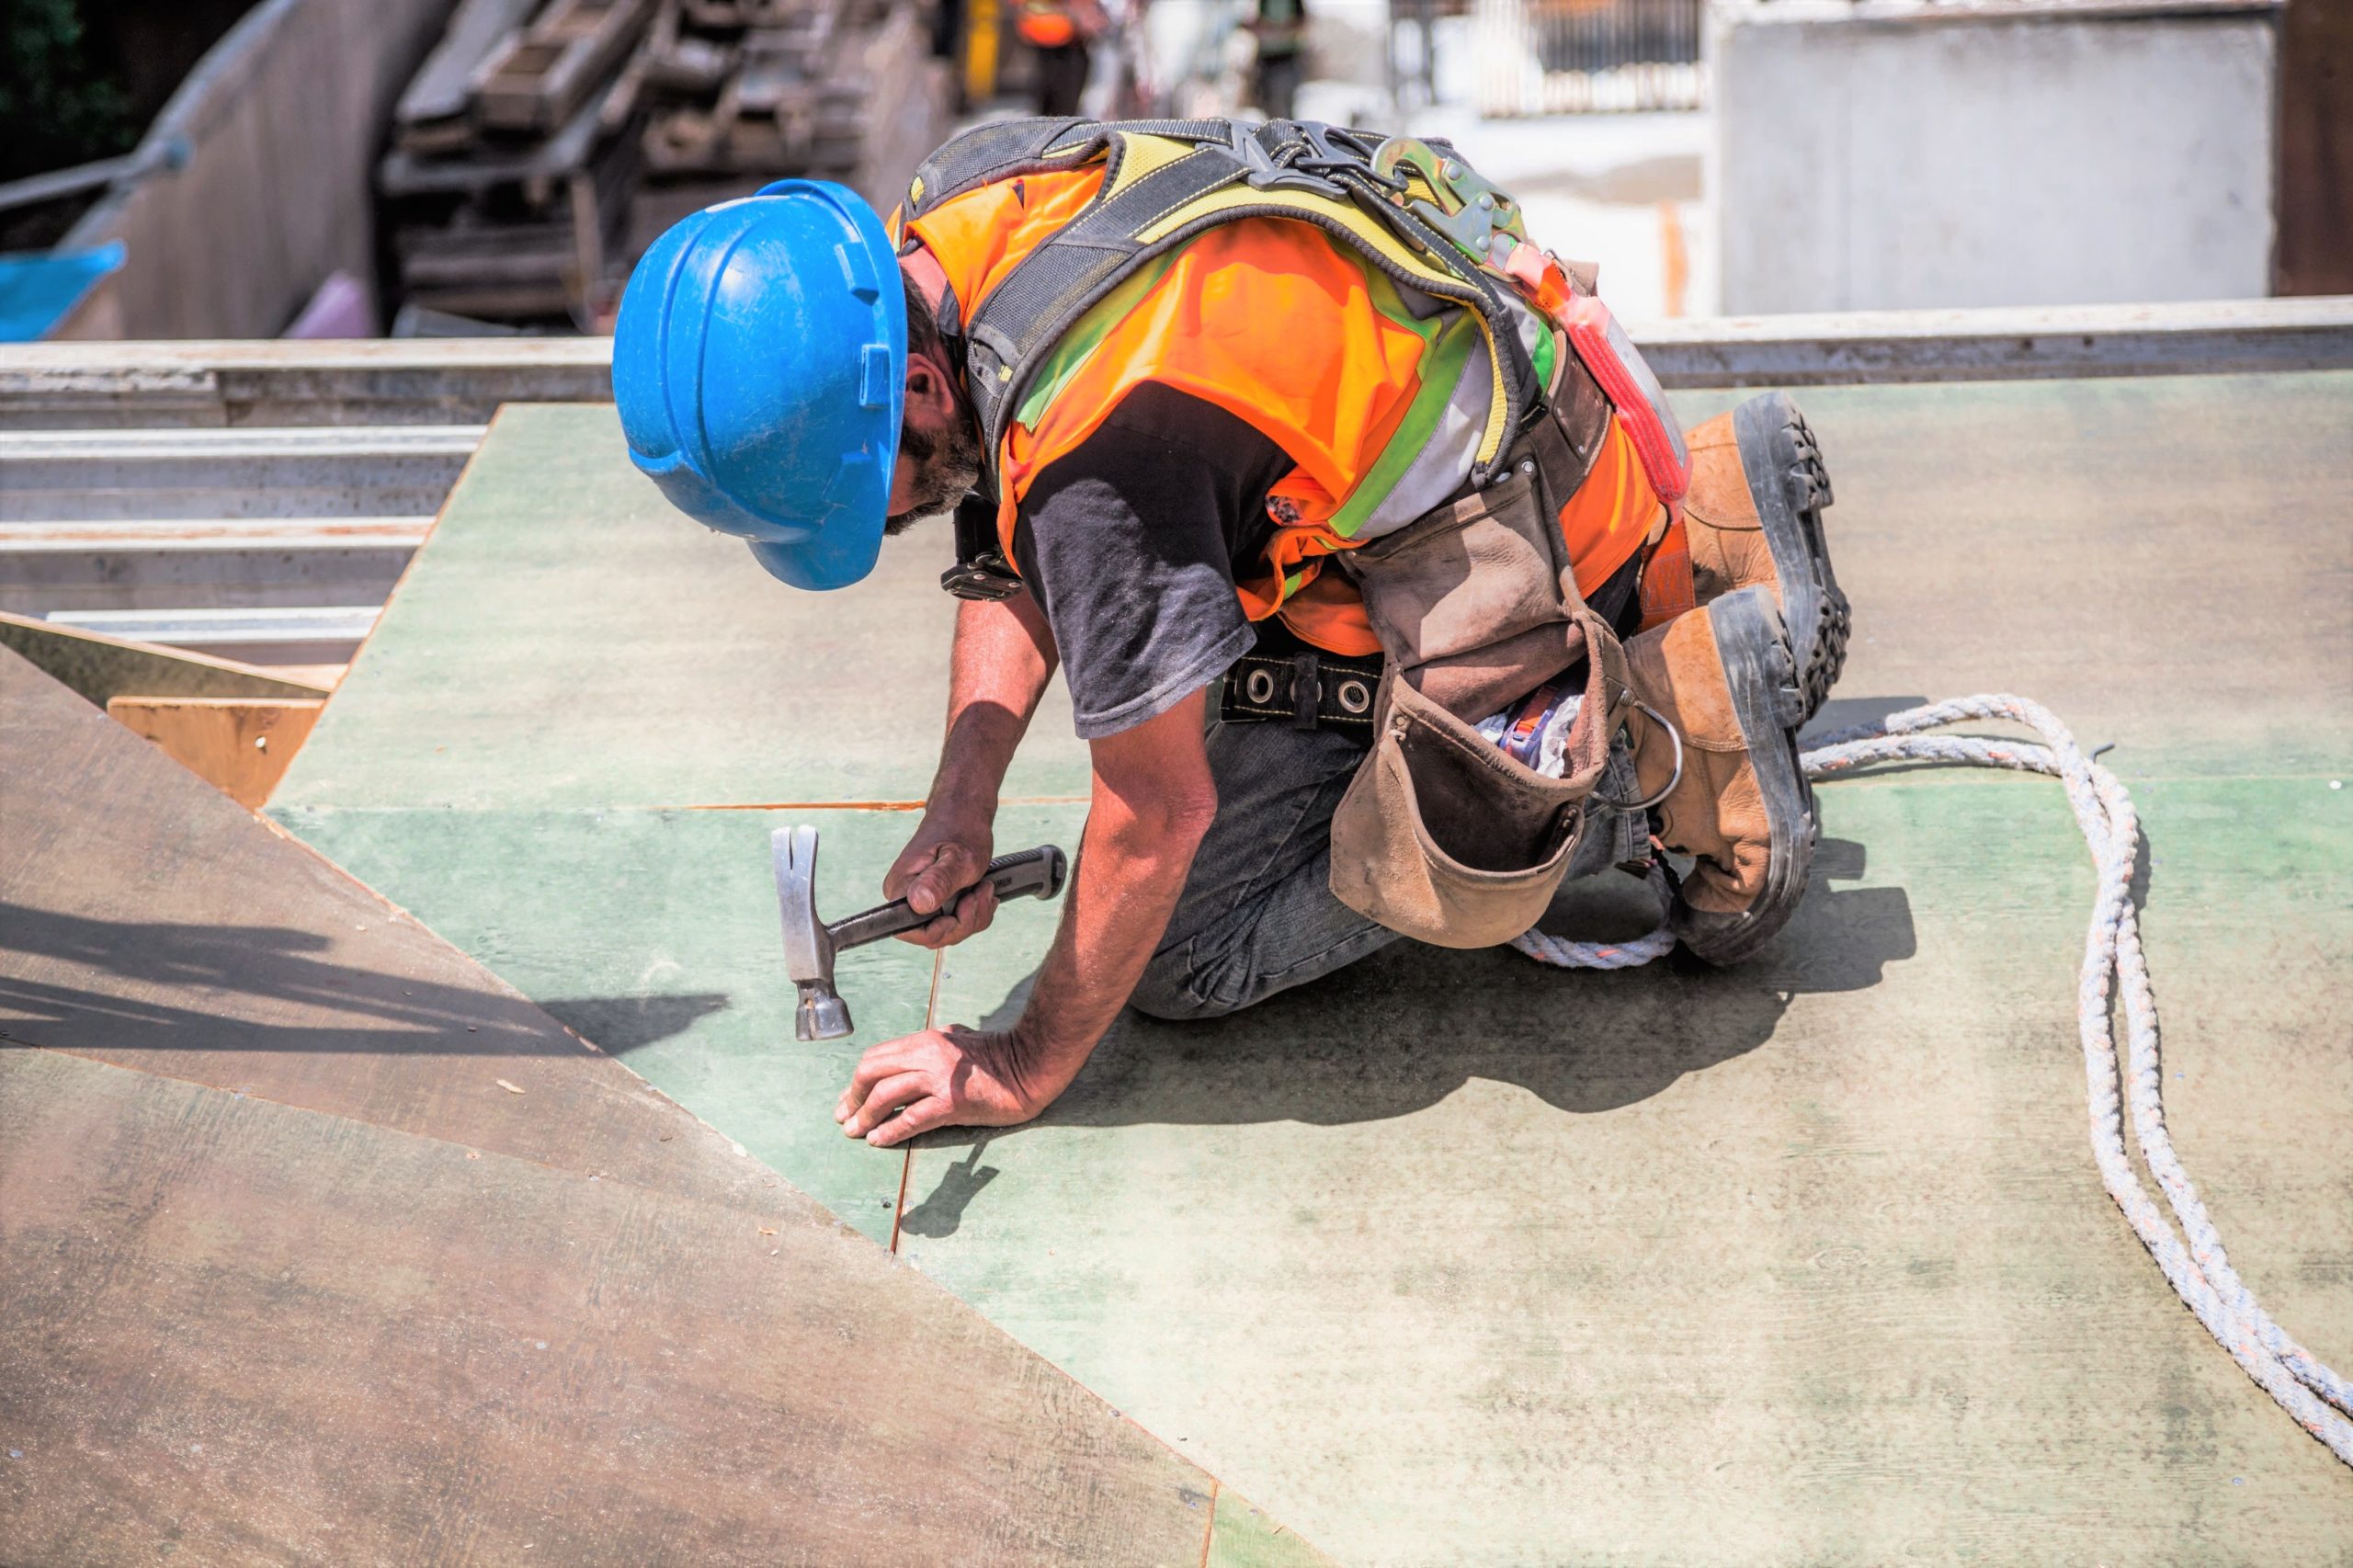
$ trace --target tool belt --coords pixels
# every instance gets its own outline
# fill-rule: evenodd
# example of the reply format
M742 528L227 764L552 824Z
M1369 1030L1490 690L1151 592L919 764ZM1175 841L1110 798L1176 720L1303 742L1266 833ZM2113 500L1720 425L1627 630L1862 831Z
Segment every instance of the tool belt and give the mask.
M1533 926L1563 880L1640 857L1648 818L1635 800L1622 731L1632 695L1624 652L1613 629L1581 597L1556 517L1588 468L1563 425L1579 410L1539 407L1497 480L1337 559L1356 579L1386 659L1375 701L1372 745L1332 819L1330 888L1341 902L1393 931L1440 946L1474 949L1506 942ZM1569 737L1563 778L1523 767L1477 733L1476 722L1568 671L1581 678L1583 703Z

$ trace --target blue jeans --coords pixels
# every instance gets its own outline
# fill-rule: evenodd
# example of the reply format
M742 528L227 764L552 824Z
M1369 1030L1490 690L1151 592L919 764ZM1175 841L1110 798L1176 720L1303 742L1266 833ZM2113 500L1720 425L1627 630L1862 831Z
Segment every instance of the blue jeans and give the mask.
M1370 742L1368 732L1338 729L1299 730L1279 721L1233 724L1212 721L1205 740L1218 798L1218 814L1197 853L1178 905L1130 1002L1139 1011L1162 1019L1197 1019L1221 1017L1337 970L1399 938L1396 935L1341 903L1328 889L1331 819Z

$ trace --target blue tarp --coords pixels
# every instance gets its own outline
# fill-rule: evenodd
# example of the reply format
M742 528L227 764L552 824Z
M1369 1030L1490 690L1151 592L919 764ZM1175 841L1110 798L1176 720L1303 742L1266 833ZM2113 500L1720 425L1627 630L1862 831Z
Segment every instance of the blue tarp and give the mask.
M28 342L43 338L100 279L123 266L127 247L119 241L96 248L72 252L0 254L0 342Z

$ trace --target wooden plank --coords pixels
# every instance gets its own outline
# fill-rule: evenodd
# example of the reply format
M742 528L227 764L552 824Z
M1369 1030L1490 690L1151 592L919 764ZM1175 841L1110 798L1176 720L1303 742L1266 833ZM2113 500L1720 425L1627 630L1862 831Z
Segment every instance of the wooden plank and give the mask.
M108 700L108 715L156 745L176 760L249 810L262 805L309 733L324 704L323 699L199 699L119 696Z
M401 96L395 112L396 136L401 146L415 153L447 149L453 131L459 146L470 139L471 81L475 68L501 40L519 26L540 0L461 0L442 36Z
M438 424L486 420L500 403L609 401L609 337L513 337L498 339L0 344L0 429L153 426ZM1840 313L1783 318L1703 318L1629 325L1632 335L1669 385L1698 388L1740 383L1797 385L1870 379L1875 382L2308 369L2353 364L2353 298L2307 298L2167 304ZM910 130L917 153L932 146Z
M2287 6L2281 20L2278 67L2279 146L2274 205L2278 232L2275 254L2275 289L2283 295L2353 294L2353 6L2319 0L2300 0Z
M2320 299L1847 312L1709 318L1636 324L1631 333L1662 383L1671 388L1782 387L2221 374L2353 369L2353 299Z
M0 644L91 702L103 705L114 697L131 692L148 696L300 699L324 695L332 685L288 677L285 674L232 661L60 625L20 615L0 612Z
M10 653L0 657L0 1561L405 1561L1197 1563L1211 1542L1215 1483L356 883L199 782Z
M0 1554L17 1562L276 1559L638 1563L660 1561L1189 1565L1209 1543L1214 1483L873 1245L783 1201L742 1208L617 1180L597 1183L522 1161L47 1052L0 1052L0 1278L12 1325L0 1346L0 1422L13 1453L0 1478Z
M650 0L557 0L527 28L501 42L483 61L472 77L475 111L483 125L504 130L553 131L586 101L643 30L650 15Z

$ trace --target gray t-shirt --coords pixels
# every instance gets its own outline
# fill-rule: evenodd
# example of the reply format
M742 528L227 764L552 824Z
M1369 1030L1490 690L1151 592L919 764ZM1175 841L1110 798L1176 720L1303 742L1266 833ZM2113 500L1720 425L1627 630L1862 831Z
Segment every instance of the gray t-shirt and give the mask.
M1256 559L1271 532L1267 494L1294 465L1281 449L1244 420L1199 399L1152 383L1131 392L1088 438L1038 476L1021 506L1015 540L1016 564L1048 614L1074 705L1077 735L1089 740L1119 733L1165 711L1219 676L1256 641L1237 600L1233 562Z

